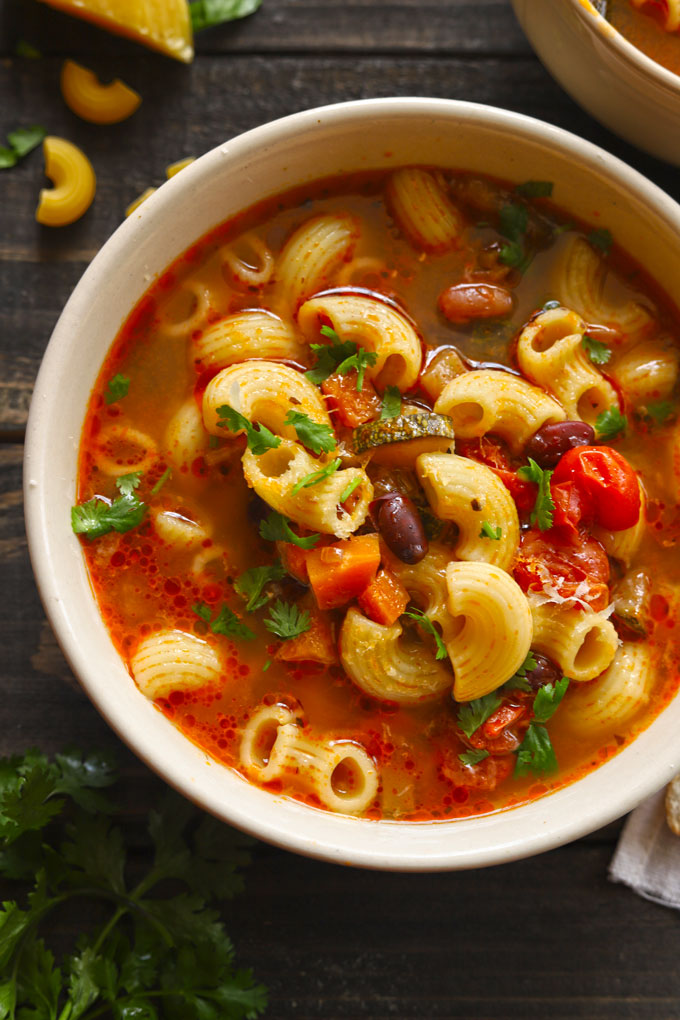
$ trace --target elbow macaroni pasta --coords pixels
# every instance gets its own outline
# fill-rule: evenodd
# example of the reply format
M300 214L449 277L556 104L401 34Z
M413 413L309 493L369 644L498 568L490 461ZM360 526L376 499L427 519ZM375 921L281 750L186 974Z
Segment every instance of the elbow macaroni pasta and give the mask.
M578 315L566 308L554 308L538 313L520 332L517 347L517 357L521 369L532 381L552 392L566 412L570 420L580 419L594 425L598 416L610 407L618 407L617 392L595 367L584 352L582 342L587 326Z
M465 561L482 561L508 571L516 555L519 544L519 522L515 504L506 487L490 468L468 458L446 453L426 453L419 456L416 463L417 474L433 512L441 520L454 522L460 531L455 547L456 556ZM500 538L496 540L485 536L481 526L486 522L495 531L500 527Z
M72 143L64 139L52 136L44 138L43 147L45 162L45 174L53 183L53 187L41 190L35 219L45 226L62 226L70 224L82 216L90 206L94 198L96 189L96 177L90 162L82 151Z
M111 124L120 122L133 114L142 102L138 93L118 79L104 86L92 71L71 60L66 60L62 67L60 82L61 91L65 102L76 115L89 122L100 124Z
M457 245L464 226L462 215L450 199L434 173L418 168L402 168L391 175L388 185L388 198L395 218L409 238L416 246L428 251L441 252Z
M192 396L183 403L168 422L163 439L163 447L167 457L176 468L186 468L198 457L204 453L208 442L208 434L204 426L201 412Z
M457 625L457 632L446 644L454 671L453 695L456 701L469 701L494 691L514 675L526 658L532 642L532 618L526 597L514 579L497 567L484 563L451 562L447 567L448 610Z
M130 661L130 667L135 681L144 695L151 700L161 697L166 697L174 690L191 690L215 683L219 680L222 670L220 659L215 650L205 641L188 632L173 630L155 633L142 641Z
M226 278L230 278L235 282L245 287L257 287L262 286L269 282L273 274L275 261L273 254L263 240L252 233L245 235L232 245L221 249L219 255L222 265L222 271ZM246 260L246 256L237 253L235 249L238 244L241 249L245 248L254 258L257 264L253 265Z
M350 215L323 215L307 220L295 231L286 243L277 262L274 275L282 302L294 312L309 297L320 290L331 285L334 273L343 262L350 260L360 234L358 222Z
M308 348L301 343L293 328L277 316L263 309L249 309L226 317L211 325L195 340L193 345L196 361L203 366L221 369L235 363L255 359L284 359L303 364L308 363Z
M651 656L648 647L640 643L623 643L606 671L592 682L580 685L568 692L560 711L562 721L570 728L583 735L611 732L617 727L626 723L646 705L649 699L653 675Z
M359 346L378 355L375 365L366 366L366 375L370 380L379 379L380 386L395 385L402 391L410 389L417 380L422 360L422 350L419 337L406 317L383 301L354 294L331 294L311 299L303 304L298 315L299 326L310 343L319 339L319 318L328 319L342 341L353 341Z
M97 467L105 474L115 477L130 473L147 471L157 460L157 446L152 437L128 425L112 424L98 434L94 456Z
M533 623L533 635L532 648L555 661L566 676L577 683L589 681L600 675L612 662L619 644L618 636L612 623L603 613L551 603L543 603L530 596L529 601Z
M677 385L680 365L680 350L670 342L670 337L660 335L651 340L641 342L628 350L612 364L611 375L620 386L627 401L634 407L638 408L654 401L662 401L669 397Z
M488 369L481 369L464 373L452 379L444 388L434 406L435 412L447 415L452 419L456 434L465 439L479 438L492 431L505 440L513 453L519 453L532 435L545 424L566 420L565 410L544 391L523 379L508 372Z
M620 560L625 566L629 566L634 558L645 534L647 525L646 516L646 493L640 480L638 480L640 495L640 513L637 523L630 528L617 531L608 531L598 526L593 527L592 534L601 542L610 558Z
M332 810L351 814L365 811L377 796L379 777L375 764L364 748L350 740L324 741L309 737L303 731L291 710L281 705L262 707L249 721L244 730L240 751L241 763L249 774L263 782L270 782L289 774L294 775L296 780L316 794L323 803Z

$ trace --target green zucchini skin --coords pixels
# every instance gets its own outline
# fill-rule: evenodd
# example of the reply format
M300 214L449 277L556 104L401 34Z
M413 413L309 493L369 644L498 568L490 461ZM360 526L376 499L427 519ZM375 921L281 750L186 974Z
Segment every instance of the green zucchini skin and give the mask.
M406 415L399 415L390 419L373 421L359 426L353 431L353 442L356 454L362 453L389 444L424 438L445 438L453 440L455 436L452 419L444 415L424 411Z

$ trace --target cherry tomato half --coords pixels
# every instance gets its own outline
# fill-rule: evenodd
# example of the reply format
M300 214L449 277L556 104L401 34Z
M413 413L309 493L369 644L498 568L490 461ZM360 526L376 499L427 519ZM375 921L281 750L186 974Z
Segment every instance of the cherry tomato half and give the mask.
M594 522L609 530L618 531L632 527L637 523L641 509L640 489L638 479L633 469L623 456L610 447L579 446L568 451L560 460L553 474L552 483L556 486L571 482L581 491L586 505L590 504Z
M608 557L601 543L584 531L578 532L555 528L542 532L535 528L530 528L522 534L520 549L513 571L515 579L524 591L543 592L548 581L562 598L576 598L587 603L595 610L602 610L607 606L609 599L608 583L610 576L610 566Z

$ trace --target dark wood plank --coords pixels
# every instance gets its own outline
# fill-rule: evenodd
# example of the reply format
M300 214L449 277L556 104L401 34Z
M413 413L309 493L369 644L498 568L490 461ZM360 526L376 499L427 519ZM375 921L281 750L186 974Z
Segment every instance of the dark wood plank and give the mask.
M5 297L0 306L0 430L21 430L25 423L32 385L42 353L61 308L88 262L120 222L127 204L148 185L162 183L166 164L187 154L199 154L229 137L274 118L315 105L364 97L419 94L502 104L563 126L602 144L654 178L672 194L680 198L677 173L613 137L584 115L564 94L534 59L513 60L404 57L308 57L304 59L233 56L228 63L229 88L225 90L225 65L222 57L204 57L189 70L167 63L160 68L137 56L121 61L120 73L139 89L145 99L138 113L128 121L106 129L86 124L67 111L57 92L59 60L10 61L0 69L0 94L8 98L4 110L21 110L22 122L44 122L50 132L71 138L90 155L98 176L98 193L92 208L81 221L62 229L41 228L32 218L42 180L42 160L38 151L0 179L0 289ZM8 129L16 123L14 119L5 122Z
M248 18L202 32L196 36L197 54L283 52L337 53L344 51L420 52L455 54L494 54L529 53L529 48L506 0L348 0L333 4L318 0L264 0L261 9ZM28 39L45 54L96 57L134 54L139 51L134 45L31 0L6 0L4 24L0 38L0 53L13 54L17 38Z

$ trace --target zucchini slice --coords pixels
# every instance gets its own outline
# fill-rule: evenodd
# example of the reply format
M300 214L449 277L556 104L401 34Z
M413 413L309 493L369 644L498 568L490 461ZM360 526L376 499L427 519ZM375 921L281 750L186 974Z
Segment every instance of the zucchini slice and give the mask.
M423 411L418 411L414 413L402 414L390 419L373 421L359 426L353 432L354 451L358 454L371 453L373 462L396 467L411 467L420 453L448 450L455 437L452 419L444 415Z

